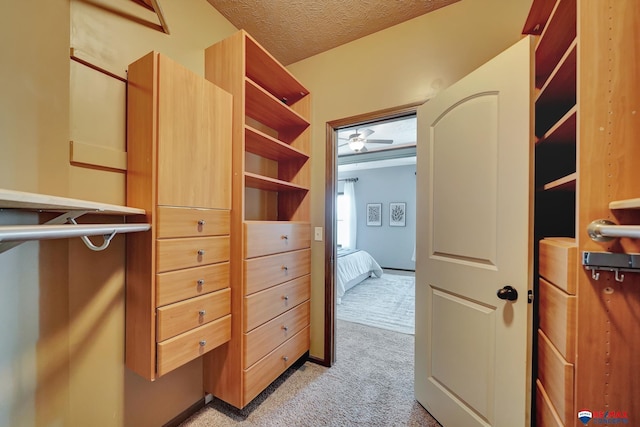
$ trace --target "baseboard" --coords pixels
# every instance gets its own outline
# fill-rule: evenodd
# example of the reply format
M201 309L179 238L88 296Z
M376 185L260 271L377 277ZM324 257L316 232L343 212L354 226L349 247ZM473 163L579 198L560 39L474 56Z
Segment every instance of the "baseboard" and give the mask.
M202 398L168 422L162 426L165 427L176 427L178 426L200 410L200 409L204 408L207 403L205 397Z
M307 359L308 361L322 366L329 367L330 367L330 365L328 361L324 359L312 356L309 356Z

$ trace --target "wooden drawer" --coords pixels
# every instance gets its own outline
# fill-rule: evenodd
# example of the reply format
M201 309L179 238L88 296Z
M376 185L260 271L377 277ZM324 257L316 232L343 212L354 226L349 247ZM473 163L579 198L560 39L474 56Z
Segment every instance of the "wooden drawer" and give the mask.
M574 367L564 359L542 331L538 330L538 377L545 390L550 402L564 425L567 425L572 422L576 414L573 405Z
M575 295L576 291L577 267L578 261L576 244L575 239L567 238L545 238L540 241L539 246L539 275L571 295Z
M163 273L156 275L156 306L162 306L222 289L230 286L229 262L221 263Z
M157 240L157 273L181 269L228 261L230 256L229 251L229 236L221 236L219 237L191 238L169 239Z
M221 235L225 235L230 233L230 210L186 208L161 206L157 208L157 222L156 238L191 237Z
M231 336L231 314L214 321L157 344L157 375L161 376L182 365L229 341Z
M310 247L311 235L311 227L309 223L266 221L257 221L253 222L244 222L245 231L244 258L250 258L272 254L302 249Z
M545 390L542 384L537 379L536 384L536 427L564 427L564 425L560 419L556 411L553 407Z
M296 334L309 325L310 321L310 302L307 301L303 303L244 335L244 355L243 366L248 367L257 361L272 350Z
M248 369L244 371L244 386L243 390L244 402L248 403L254 398L288 368L308 350L310 345L309 327L306 327L296 335L274 350L258 362Z
M311 253L310 249L303 250L249 259L244 261L245 296L247 295L310 273L310 265Z
M226 315L230 313L230 289L228 288L202 296L193 298L169 305L157 309L157 328L156 341L159 342L177 335Z
M244 332L248 332L260 325L268 321L307 300L310 298L310 275L307 275L251 295L244 298Z
M568 294L553 285L540 277L539 286L539 317L540 321L539 326L548 338L567 361L571 363L575 363L575 351L576 297Z

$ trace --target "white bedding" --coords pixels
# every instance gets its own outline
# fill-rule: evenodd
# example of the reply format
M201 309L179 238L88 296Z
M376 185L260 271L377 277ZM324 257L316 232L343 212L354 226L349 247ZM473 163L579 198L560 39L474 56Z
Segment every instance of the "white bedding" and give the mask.
M340 304L342 297L347 290L369 277L373 274L378 277L381 277L383 273L382 269L376 260L367 252L363 250L358 250L338 249L337 276L337 303Z

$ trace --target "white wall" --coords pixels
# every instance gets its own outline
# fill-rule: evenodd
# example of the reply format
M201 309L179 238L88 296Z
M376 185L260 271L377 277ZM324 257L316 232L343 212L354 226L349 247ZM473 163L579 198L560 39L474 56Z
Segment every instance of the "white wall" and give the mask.
M412 259L415 246L416 214L415 208L416 192L415 165L367 169L354 172L347 172L339 173L338 178L359 178L355 184L357 219L357 247L370 253L383 268L391 268L409 270L415 270L415 264ZM389 226L389 206L391 202L406 202L406 222L404 227ZM367 203L382 203L382 226L366 226L366 207Z

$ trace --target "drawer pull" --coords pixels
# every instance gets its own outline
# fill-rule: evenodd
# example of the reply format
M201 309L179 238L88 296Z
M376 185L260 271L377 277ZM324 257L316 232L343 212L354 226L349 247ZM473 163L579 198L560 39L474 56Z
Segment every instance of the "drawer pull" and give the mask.
M287 240L288 239L288 235L281 235L281 239L283 240Z
M285 332L288 331L288 327L286 326L282 326L282 328Z
M203 279L198 279L197 281L197 285L199 286L203 286L205 282L205 280Z
M288 267L283 265L281 268L281 270L285 271L286 272L288 271Z
M204 226L206 222L204 221L206 220L198 220L198 225L200 226Z
M206 315L206 310L202 309L204 310L199 310L199 315L202 316Z
M290 300L289 299L288 295L284 295L282 298L286 301Z
M283 356L283 359L286 363L289 359L288 356Z
M201 256L205 254L205 250L201 249L199 250L198 251L198 255L200 255Z
M206 346L206 340L200 340L199 343L200 346L202 347Z

